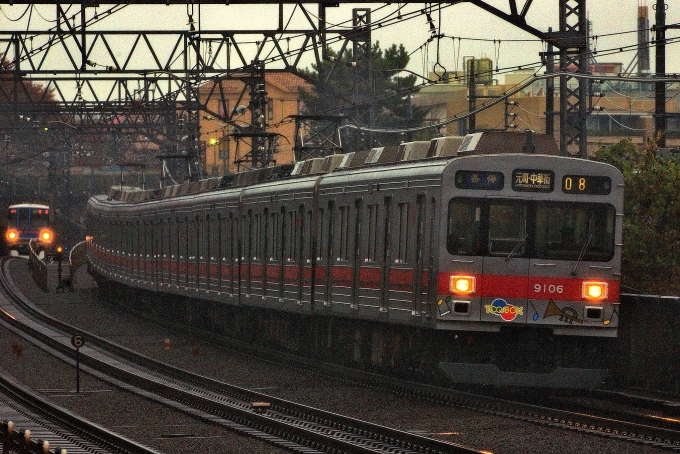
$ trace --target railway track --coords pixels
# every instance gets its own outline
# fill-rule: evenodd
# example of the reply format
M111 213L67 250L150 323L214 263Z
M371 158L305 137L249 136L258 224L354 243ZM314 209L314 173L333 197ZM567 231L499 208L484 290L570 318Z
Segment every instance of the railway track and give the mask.
M84 370L110 382L151 399L161 402L213 423L250 435L295 452L311 453L318 452L353 453L473 453L477 451L462 446L383 426L298 404L200 376L142 356L96 336L54 319L31 305L16 289L7 274L7 262L3 261L2 283L11 297L0 302L4 323L43 344L69 362L73 360L73 349L69 339L76 334L88 340L78 351L79 360Z
M129 454L158 454L158 452L127 439L107 429L86 420L83 417L55 404L38 393L23 386L5 370L0 369L0 418L3 422L2 430L5 437L6 448L13 452L48 452L61 453L63 449L70 454L104 454L108 453Z
M359 383L363 386L373 387L399 394L495 417L500 417L542 425L552 430L557 429L584 433L602 438L608 438L641 444L665 450L678 451L680 434L672 418L663 418L664 423L655 415L646 418L627 416L621 412L615 415L601 411L587 411L575 409L567 411L545 405L533 405L480 395L449 390L360 372L330 365L320 367L318 363L298 366L304 369L332 376L335 380ZM208 418L216 419L224 416L225 423L252 435L294 451L313 452L323 450L316 440L303 439L304 435L292 435L286 427L286 412L291 412L300 420L295 407L288 407L286 402L279 403L269 396L238 388L229 388L227 384L203 378L194 383L194 377L182 377L183 371L178 377L176 368L152 362L149 365L149 375L173 376L163 393L166 399L179 399L182 393L176 390L176 382L191 382L191 392L202 395L208 403L218 396L225 399L234 398L243 418L230 416L227 423L226 410L222 409L213 410L212 415L202 415ZM266 431L253 420L253 415L269 418L278 418L282 429ZM94 347L96 337L63 324L63 329L70 333L77 331L88 338L88 347ZM275 357L282 363L289 364L295 362L295 357L269 352L269 358ZM311 415L298 424L306 431L309 423L315 424L314 418L323 418L326 412L322 412L317 416ZM129 359L137 364L136 355L122 348L119 355L132 355ZM456 451L459 447L447 443L445 452L471 452L467 451ZM566 406L563 402L552 402L557 408ZM337 451L342 452L384 452L379 450L367 451ZM410 452L402 447L392 452ZM362 437L355 432L347 437ZM187 408L189 412L198 413L196 409ZM138 362L146 361L142 356ZM284 439L283 433L289 434Z
M593 399L594 394L586 394L584 399L555 398L527 399L523 401L509 400L490 393L470 393L393 378L302 358L277 351L255 348L249 343L221 339L217 343L229 342L238 352L248 352L269 362L273 358L282 365L296 364L299 368L331 377L335 380L363 386L470 411L508 418L553 428L580 432L592 435L646 445L665 450L680 451L680 419L660 412L645 412L647 408L659 407L658 401L643 399L628 399L635 404L633 409L622 408L620 395L608 394L612 397ZM172 331L187 330L185 326L171 324ZM189 330L191 336L201 336L194 330ZM211 336L205 336L207 341L211 341ZM607 396L605 392L598 396Z

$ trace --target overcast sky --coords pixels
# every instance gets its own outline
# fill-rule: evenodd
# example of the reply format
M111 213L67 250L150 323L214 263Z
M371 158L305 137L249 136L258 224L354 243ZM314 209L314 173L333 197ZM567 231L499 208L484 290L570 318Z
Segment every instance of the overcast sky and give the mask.
M432 27L444 38L427 41L433 35L425 14L419 14L413 19L374 30L372 38L385 48L393 43L402 44L411 55L409 69L425 76L438 61L439 67L451 71L462 68L464 57L490 57L500 69L532 64L539 61L539 52L546 50L545 45L531 35L472 5L461 4L447 7L439 13L435 4L432 8ZM146 30L168 29L173 30L187 30L190 13L202 30L275 29L278 24L278 7L269 5L202 5L197 2L192 6L129 6L101 21L96 27L104 30L123 29ZM588 5L588 16L592 23L593 48L598 51L597 57L599 62L620 62L626 68L635 55L635 50L611 54L606 50L636 45L637 11L639 5L649 5L650 26L655 20L654 1L628 0L589 0ZM373 22L396 17L401 6L402 16L408 16L410 11L419 11L426 7L425 3L405 4L394 2L389 5L383 3L369 4L353 4L327 9L328 23L346 27L351 25L352 8L371 8ZM47 20L54 18L54 6L36 6L34 10L20 18L27 6L2 4L2 30L48 29L53 24ZM533 0L527 16L527 23L540 30L559 29L557 0ZM680 72L680 43L671 42L667 48L667 72ZM286 24L290 16L290 28L302 27L304 16L292 5L285 5ZM668 2L666 24L680 23L680 3ZM508 12L508 0L487 0L488 4ZM680 36L680 30L669 30L666 37L672 40ZM100 15L113 6L102 4L95 11ZM316 6L308 5L311 14L317 14ZM654 50L650 52L652 70L654 70ZM517 0L518 8L522 8L524 0ZM88 17L96 12L88 8ZM73 13L79 9L77 5L72 7Z

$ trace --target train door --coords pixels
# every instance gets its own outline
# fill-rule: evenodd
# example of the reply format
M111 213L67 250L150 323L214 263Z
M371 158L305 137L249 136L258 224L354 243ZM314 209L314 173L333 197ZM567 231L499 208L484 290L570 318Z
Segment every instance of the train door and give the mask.
M198 289L199 275L199 250L198 250L200 230L198 214L192 215L187 218L187 236L188 240L187 263L187 290L192 289Z
M171 221L168 214L168 217L162 219L161 248L160 264L161 268L161 283L166 286L169 282L170 274L170 267L169 269L170 259L171 229L170 228Z
M266 289L265 296L270 299L269 303L274 304L281 294L281 278L280 274L281 268L281 240L280 213L277 207L271 207L271 210L264 210L268 215L268 219L265 225L266 254L267 258L265 268L265 285Z
M211 230L212 227L209 212L199 218L199 242L198 246L199 250L199 278L197 286L199 290L203 289L204 291L209 292L211 274L210 271L210 252Z
M312 209L313 205L311 203L309 206L301 205L299 214L301 219L300 232L301 236L300 241L300 295L302 303L310 303L306 309L313 310L314 304L313 298L314 296L314 268L316 261L316 251L314 245L314 238L315 234L312 230L313 225L314 213Z
M227 229L228 233L226 237L228 254L227 252L228 267L229 293L235 300L238 304L237 285L238 277L239 251L239 246L240 242L238 234L238 217L233 213L229 213Z
M323 225L320 233L324 239L324 254L318 265L319 270L323 269L325 280L325 292L324 305L330 307L333 300L333 268L334 246L335 218L335 201L328 201L327 219L327 223Z
M260 304L262 300L264 285L264 278L263 229L264 224L262 212L257 211L252 214L251 219L252 226L250 230L251 240L250 268L249 275L249 292L251 295L251 303L256 304Z
M270 261L270 238L271 232L269 208L264 208L262 216L263 229L261 241L260 240L261 248L261 263L262 297L263 301L266 301L268 290L268 268Z
M379 249L378 243L380 239L379 217L380 211L379 199L367 197L362 211L359 215L361 228L360 247L357 247L357 252L361 254L358 261L361 268L360 276L361 292L360 296L363 305L373 311L381 312L381 297L382 291L381 287L382 271L383 267L382 256L378 253Z
M251 208L242 218L243 225L242 232L242 242L243 248L241 258L241 286L245 291L246 298L249 298L252 290L252 272L253 242L254 216Z
M355 216L354 231L353 237L354 243L354 251L352 261L352 282L351 303L350 307L353 309L357 309L359 305L359 301L362 296L360 291L362 283L361 276L362 260L361 262L362 254L361 248L362 242L362 222L363 218L362 213L363 204L361 199L356 199L354 212Z
M155 291L159 291L159 283L162 271L160 269L160 256L162 249L162 227L163 229L162 221L157 217L151 221L151 241L152 247L151 256L152 270L151 268L152 277L152 281L151 283Z
M216 246L212 251L216 259L216 269L217 283L216 290L219 296L223 290L224 271L223 267L226 263L226 249L224 244L225 236L225 224L226 226L225 218L221 212L217 214L216 235L215 242L216 240Z
M382 255L381 259L382 263L380 306L380 311L387 312L389 307L389 274L391 262L391 253L389 245L391 244L391 213L392 197L388 196L384 198L383 221L383 232Z
M313 304L312 310L318 310L320 306L315 303L318 301L324 303L326 300L326 276L327 262L326 258L327 246L327 232L323 229L327 222L327 212L324 206L316 206L316 216L313 220L312 232L313 238L312 250L315 252L312 258L312 280L313 284L311 297Z
M206 253L207 267L207 290L209 293L213 291L219 291L220 286L219 277L219 265L221 256L220 243L220 228L221 214L217 213L211 217L207 214L206 219L208 223L208 244Z
M486 229L484 241L485 255L483 259L482 276L479 290L481 294L480 320L484 321L514 323L525 323L527 311L527 292L529 269L528 249L530 207L526 202L492 199L486 199Z
M285 206L282 206L278 218L278 226L276 236L280 239L278 248L279 256L278 278L279 286L279 302L283 302L285 293L285 278L286 274L285 270L286 262L286 250L288 246L287 225L286 213Z
M412 310L412 315L420 315L423 307L424 298L426 297L428 286L425 281L427 275L425 257L428 252L426 237L431 233L427 227L427 211L426 196L423 194L418 194L416 201L416 211L414 257L414 264Z
M390 311L390 317L401 318L406 318L412 314L413 308L413 272L414 256L413 247L415 227L414 206L409 200L395 200L392 207L390 231L390 243L386 243L391 250L388 268L388 303Z
M142 244L143 238L143 221L138 218L135 222L135 231L134 238L135 236L134 257L135 262L134 269L134 278L138 281L142 279L142 254L143 248Z

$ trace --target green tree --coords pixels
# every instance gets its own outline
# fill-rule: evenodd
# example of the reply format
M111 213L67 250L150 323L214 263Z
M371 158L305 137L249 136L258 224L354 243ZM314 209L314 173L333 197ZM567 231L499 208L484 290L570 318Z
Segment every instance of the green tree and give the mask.
M676 157L666 158L658 156L655 152L655 144L649 143L640 149L629 140L624 140L617 144L609 146L602 146L595 154L594 159L612 164L623 172L625 184L625 192L623 233L622 285L649 293L660 294L680 294L680 159Z
M312 70L302 70L303 74L315 87L313 92L300 91L307 114L322 115L344 115L360 122L367 127L368 111L371 101L374 108L375 127L381 129L405 129L415 125L421 125L425 114L424 110L413 106L411 102L412 96L417 90L417 76L403 71L409 62L409 57L403 45L394 44L383 51L377 41L372 48L372 61L373 85L375 92L374 98L369 100L355 99L354 93L355 77L362 68L350 65L354 61L351 50L345 50L341 56L330 48L328 52L329 59L323 61L320 66L312 65ZM374 140L377 145L386 145L397 144L409 138L406 134L393 133L385 134L374 134Z

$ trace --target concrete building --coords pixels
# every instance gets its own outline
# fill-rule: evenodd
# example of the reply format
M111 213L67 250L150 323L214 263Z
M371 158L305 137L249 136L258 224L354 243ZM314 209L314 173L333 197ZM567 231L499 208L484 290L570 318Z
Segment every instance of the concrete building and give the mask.
M591 95L587 101L589 112L586 123L588 131L588 153L594 151L602 144L618 143L621 139L629 138L640 145L654 136L654 84L622 81L602 81L595 79L592 83ZM476 130L520 130L531 129L540 133L546 133L546 79L540 79L508 98L510 105L500 102L476 114ZM414 105L428 109L426 117L433 122L441 122L467 114L469 110L469 90L466 77L450 75L448 82L424 87L413 98ZM532 78L535 71L523 70L505 75L502 85L494 78L489 84L476 86L476 108L492 102ZM623 71L622 63L605 63L591 66L590 71L593 76L620 76ZM433 131L434 135L465 135L468 131L468 118L463 118L449 124L437 131ZM680 112L680 87L675 83L667 86L667 97L666 112L671 113ZM667 146L672 147L680 145L680 119L668 118ZM559 78L555 78L554 115L553 124L555 138L559 143Z
M267 106L265 115L268 132L279 134L274 147L274 158L277 164L285 164L293 162L293 154L295 123L289 116L300 114L301 103L299 95L299 88L311 89L311 85L302 78L292 73L283 71L267 71L265 75L265 86L267 94ZM203 114L201 120L201 140L205 145L205 172L207 176L214 176L237 172L233 162L248 153L249 144L236 140L232 134L239 125L246 126L252 122L248 111L242 108L237 110L244 113L234 116L234 123L226 123L217 118ZM250 97L248 88L244 94L244 83L238 80L223 80L221 88L226 99L226 105L221 106L213 94L207 108L221 116L228 116L230 112L240 106L247 107ZM203 103L208 97L208 93L215 88L207 84L200 88L200 96Z

